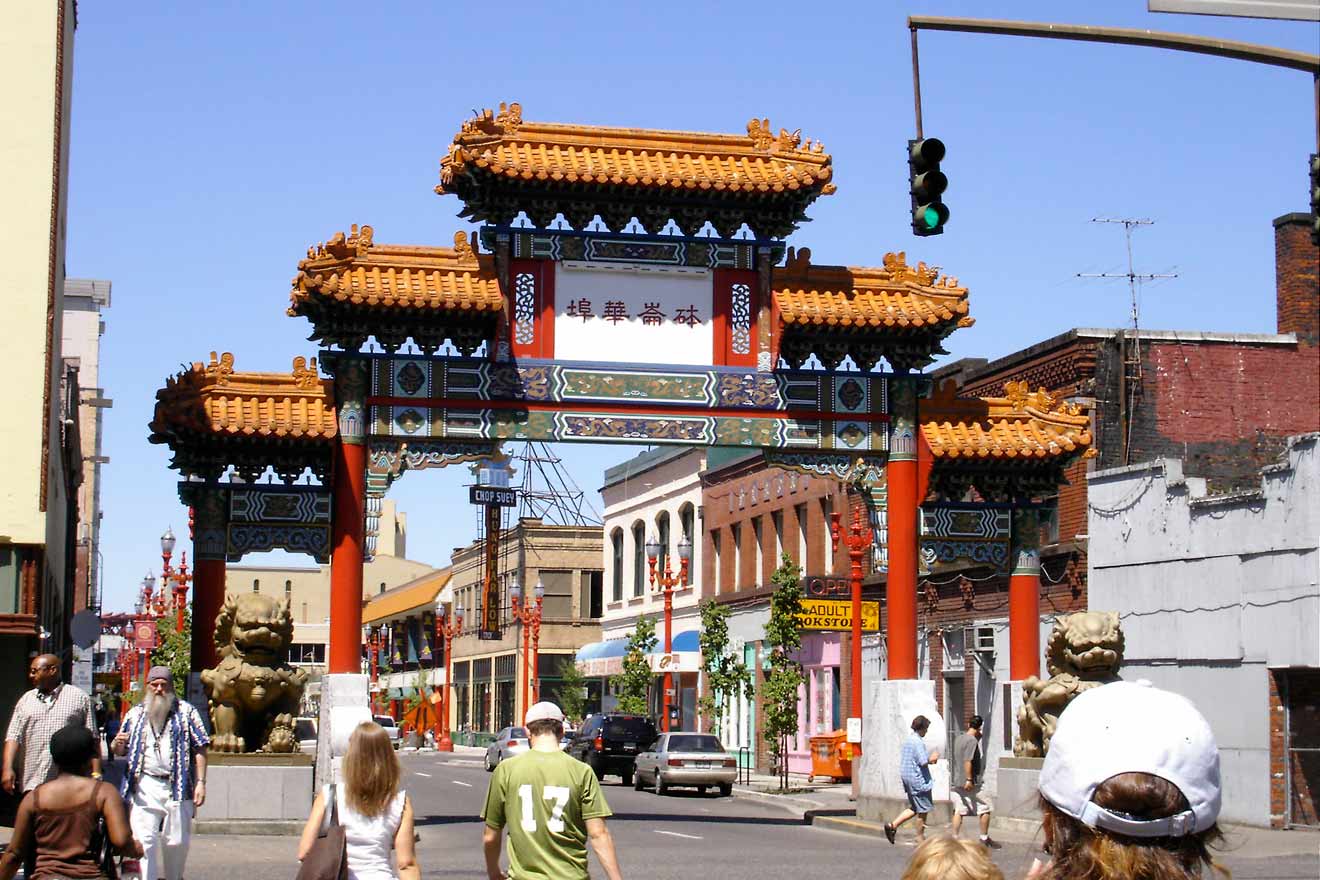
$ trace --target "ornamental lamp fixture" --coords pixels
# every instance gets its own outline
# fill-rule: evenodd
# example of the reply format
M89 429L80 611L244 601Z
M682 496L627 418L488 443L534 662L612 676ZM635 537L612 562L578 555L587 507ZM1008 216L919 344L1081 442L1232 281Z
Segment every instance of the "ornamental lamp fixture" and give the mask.
M161 550L163 555L167 556L171 556L176 544L176 539L172 531L172 527L169 527L161 537L160 542Z
M462 620L464 616L464 608L460 602L456 607L454 612L456 620L461 624Z
M509 589L509 593L511 600L515 603L520 602L522 597L522 588L516 580L511 582Z
M534 587L533 594L538 604L542 601L545 593L545 589L543 584L539 577Z
M661 549L661 545L657 537L653 533L645 545L645 550L648 557L653 560L658 557Z
M680 540L677 545L677 550L681 561L687 562L692 559L693 543L689 536L685 534Z

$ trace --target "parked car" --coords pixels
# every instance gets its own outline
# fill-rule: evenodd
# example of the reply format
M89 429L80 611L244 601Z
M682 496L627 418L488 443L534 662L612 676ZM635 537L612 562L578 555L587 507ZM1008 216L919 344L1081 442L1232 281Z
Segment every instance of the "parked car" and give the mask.
M392 745L395 750L400 749L400 730L393 717L386 715L375 715L372 720L385 729L388 735Z
M648 716L616 713L608 713L589 716L574 736L566 751L572 756L590 765L599 780L606 774L618 774L624 785L632 784L634 777L634 762L637 755L651 746L657 736L657 728Z
M299 743L300 751L306 753L315 754L317 747L317 719L313 717L297 717L294 722L294 734Z
M484 765L487 772L492 772L499 763L504 760L526 752L529 748L528 733L525 727L506 727L499 732L493 742L488 746L485 756Z
M727 752L719 739L714 735L691 732L672 732L661 734L652 748L639 754L635 761L634 789L641 791L645 785L652 785L658 795L662 795L672 786L684 786L694 787L704 794L708 788L717 788L721 796L730 796L737 773L737 760Z

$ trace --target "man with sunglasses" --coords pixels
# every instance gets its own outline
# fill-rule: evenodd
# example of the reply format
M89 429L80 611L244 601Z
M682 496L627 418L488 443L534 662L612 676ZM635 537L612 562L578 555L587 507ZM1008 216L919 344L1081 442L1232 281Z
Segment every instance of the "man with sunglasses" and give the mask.
M33 688L24 694L15 706L7 732L3 752L3 770L0 776L0 785L10 794L22 794L53 778L57 772L50 753L51 738L57 731L71 724L84 725L96 735L95 715L89 694L76 687L63 683L59 659L51 654L42 654L31 658L28 675ZM100 779L101 769L99 756L93 760L93 776Z

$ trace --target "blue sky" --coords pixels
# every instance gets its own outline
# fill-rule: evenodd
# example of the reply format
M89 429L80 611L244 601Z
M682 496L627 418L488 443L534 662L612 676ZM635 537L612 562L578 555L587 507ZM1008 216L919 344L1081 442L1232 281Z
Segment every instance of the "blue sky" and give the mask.
M944 33L921 35L925 133L946 141L951 218L944 236L916 239L908 228L905 145L914 128L907 14L974 16L1121 26L1210 35L1313 52L1320 48L1320 25L1146 13L1144 0L1079 3L740 4L664 3L353 4L320 0L316 3L80 4L76 43L67 268L70 276L112 279L114 299L103 340L103 384L116 405L106 415L103 552L106 609L127 607L147 566L159 566L157 538L166 525L187 532L166 450L145 442L156 388L182 364L230 349L240 370L287 370L294 354L314 354L305 320L284 317L290 281L307 247L356 222L373 224L378 242L448 245L460 224L456 198L435 196L439 160L464 117L515 99L530 120L741 133L753 115L822 141L833 156L838 193L819 200L790 244L811 247L814 261L877 266L887 250L941 266L969 287L976 325L950 337L951 356L999 356L1075 326L1121 326L1129 315L1124 284L1076 279L1076 273L1125 270L1122 228L1089 224L1093 216L1148 217L1158 222L1136 233L1137 270L1180 275L1143 290L1142 324L1149 328L1273 332L1274 322L1273 216L1307 209L1306 156L1315 149L1311 77L1296 71L1149 49ZM473 536L475 521L460 490L467 470L411 474L392 493L410 516L410 556L439 565ZM637 450L563 446L559 449L579 485L594 493L603 469Z

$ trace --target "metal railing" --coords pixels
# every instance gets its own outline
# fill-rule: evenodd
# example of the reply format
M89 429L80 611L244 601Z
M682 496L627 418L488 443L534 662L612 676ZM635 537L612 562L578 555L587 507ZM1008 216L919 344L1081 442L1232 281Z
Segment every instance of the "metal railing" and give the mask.
M738 769L737 780L738 784L743 784L750 785L752 756L750 747L743 746L738 748Z

